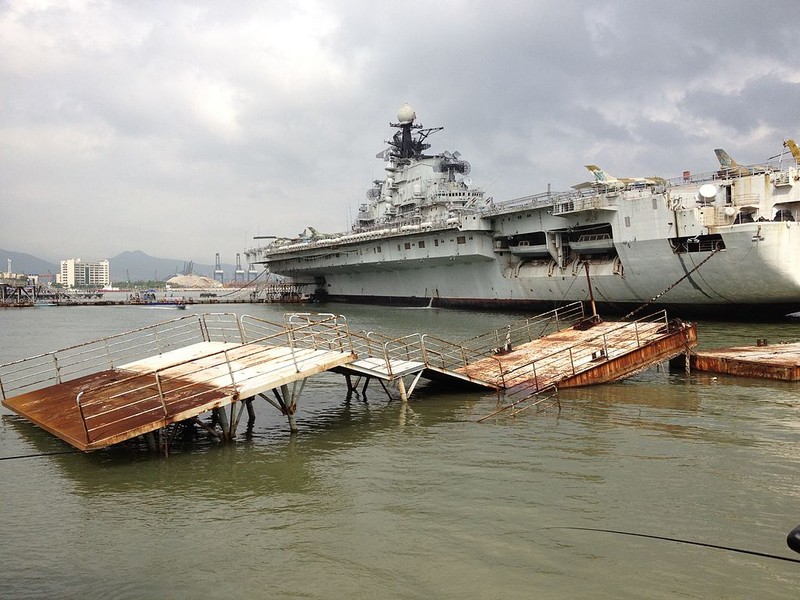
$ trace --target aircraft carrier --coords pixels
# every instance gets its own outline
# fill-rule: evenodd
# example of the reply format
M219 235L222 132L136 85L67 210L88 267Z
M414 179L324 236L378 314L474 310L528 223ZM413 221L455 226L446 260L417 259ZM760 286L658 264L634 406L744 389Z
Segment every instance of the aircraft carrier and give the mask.
M647 304L669 308L678 314L762 318L781 316L800 309L800 151L792 140L783 141L783 150L764 165L742 166L718 149L719 170L696 175L686 171L680 178L614 178L595 165L587 165L594 179L563 192L547 192L505 201L492 199L470 179L471 165L457 152L429 153L428 137L443 128L425 128L416 122L416 113L407 103L400 108L387 150L382 154L386 176L372 184L349 232L323 235L312 228L296 239L279 238L247 251L248 260L295 283L304 284L317 300L428 306L542 309L573 301L594 299L603 310L624 311Z

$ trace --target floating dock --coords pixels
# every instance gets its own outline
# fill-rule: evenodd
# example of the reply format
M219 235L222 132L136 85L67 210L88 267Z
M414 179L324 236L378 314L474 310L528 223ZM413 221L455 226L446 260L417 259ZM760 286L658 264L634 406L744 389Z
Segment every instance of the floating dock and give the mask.
M0 308L17 307L54 306L59 307L70 306L132 306L185 308L186 305L215 304L305 303L309 302L309 295L302 290L308 285L283 283L264 285L252 288L247 284L237 288L214 288L218 291L201 293L199 297L191 295L174 297L174 293L194 291L189 289L159 290L160 297L156 298L155 293L133 291L124 298L110 299L104 297L105 290L87 291L66 291L53 289L47 286L0 280ZM167 291L173 295L166 296Z
M0 389L3 405L80 450L91 451L141 437L166 452L179 427L197 425L223 441L234 438L243 410L248 411L248 423L254 420L253 400L261 397L287 417L292 431L297 431L295 413L307 378L327 370L345 375L348 398L364 378L363 392L372 378L395 385L403 402L408 399L421 377L461 382L503 393L515 405L546 390L616 381L655 364L686 352L697 343L695 326L668 320L664 311L636 321L607 323L586 315L580 302L456 343L418 333L393 339L376 333L351 333L343 316L300 313L286 315L283 324L229 313L195 314L0 366ZM198 418L211 412L213 425Z
M772 345L760 341L756 346L744 346L693 352L691 356L691 365L694 370L722 374L772 379L787 381L800 381L800 343L791 343Z

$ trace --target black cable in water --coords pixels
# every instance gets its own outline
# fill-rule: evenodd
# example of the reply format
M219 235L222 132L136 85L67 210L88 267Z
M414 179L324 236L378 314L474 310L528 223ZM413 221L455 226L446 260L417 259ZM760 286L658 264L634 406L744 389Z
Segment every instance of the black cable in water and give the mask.
M67 450L63 451L23 455L10 456L4 457L0 457L0 461L19 459L51 456L69 454L75 454L79 452L78 450Z
M704 547L719 549L744 554L780 560L789 562L800 563L800 559L792 558L760 552L737 548L713 544L682 539L655 535L617 530L585 527L548 527L543 529L565 529L583 531L603 532L607 533L662 540Z

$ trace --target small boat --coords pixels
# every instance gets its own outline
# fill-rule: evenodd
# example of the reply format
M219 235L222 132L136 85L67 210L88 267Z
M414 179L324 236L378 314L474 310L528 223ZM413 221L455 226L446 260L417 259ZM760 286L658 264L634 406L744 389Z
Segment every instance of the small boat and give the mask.
M127 303L131 305L155 308L186 309L186 304L184 300L179 298L157 298L154 290L148 290L140 294L136 293L129 296Z
M606 233L594 234L582 235L576 240L570 242L571 248L580 254L586 254L603 253L608 252L614 249L614 242L610 235Z
M156 308L179 309L186 309L186 304L181 302L173 301L175 302L165 301L154 301L156 302L145 303L141 305L150 308Z
M527 240L523 240L515 245L509 245L510 252L516 256L525 257L542 257L549 256L549 251L547 245L543 243L541 244L532 244Z

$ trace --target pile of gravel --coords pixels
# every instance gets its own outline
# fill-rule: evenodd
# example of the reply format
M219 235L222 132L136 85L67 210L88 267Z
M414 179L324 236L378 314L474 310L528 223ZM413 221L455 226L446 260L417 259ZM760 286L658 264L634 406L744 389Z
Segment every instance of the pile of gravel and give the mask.
M219 288L223 287L222 283L209 277L194 275L176 275L165 282L173 287L182 288L196 288L200 289L215 288Z

